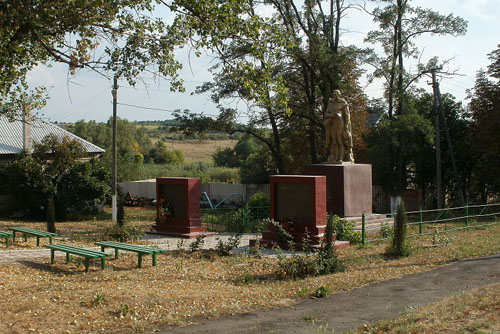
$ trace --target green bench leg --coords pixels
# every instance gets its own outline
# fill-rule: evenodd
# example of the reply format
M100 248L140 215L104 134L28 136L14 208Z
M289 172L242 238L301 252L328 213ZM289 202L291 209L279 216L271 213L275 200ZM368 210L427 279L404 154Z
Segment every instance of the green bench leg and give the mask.
M152 258L153 264L151 265L156 266L157 262L156 255L156 253L154 253L152 254Z
M103 257L101 259L101 269L105 270L104 269L106 268L106 259L107 258Z
M84 262L85 264L85 272L88 272L89 266L89 258L86 257Z
M15 241L15 232L14 230L12 234L13 238L13 244Z
M115 248L115 259L118 259L119 255L119 251L118 248Z
M9 248L9 243L8 236L5 236L6 249L8 246Z
M142 266L142 254L140 253L138 253L138 268L141 268Z
M39 246L40 242L40 237L38 236L36 237L37 241L37 246Z
M71 257L70 253L66 253L66 263L69 263L71 259Z
M52 238L53 237L49 236L49 244L52 244Z
M24 233L24 241L27 242L27 233Z
M54 254L55 252L52 248L51 250L51 264L54 264Z

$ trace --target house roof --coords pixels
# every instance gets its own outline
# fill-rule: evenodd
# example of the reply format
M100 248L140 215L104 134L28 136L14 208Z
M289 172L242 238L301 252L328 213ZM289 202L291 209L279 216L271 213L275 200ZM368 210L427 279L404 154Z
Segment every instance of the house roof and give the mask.
M0 155L9 154L7 155L17 154L23 151L23 125L21 120L9 121L6 116L0 115ZM31 123L32 125L31 135L33 142L38 143L42 141L47 135L52 134L61 139L66 136L72 139L75 139L82 143L83 146L87 153L104 153L105 150L53 124L34 117Z

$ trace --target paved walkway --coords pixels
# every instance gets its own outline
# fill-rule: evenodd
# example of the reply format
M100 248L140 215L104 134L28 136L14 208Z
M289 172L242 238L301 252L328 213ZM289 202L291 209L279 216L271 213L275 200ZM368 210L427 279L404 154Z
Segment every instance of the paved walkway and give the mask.
M328 325L328 333L333 329L337 333L354 329L366 323L371 323L394 317L410 307L420 307L428 304L440 298L457 294L465 290L493 283L500 282L500 255L461 261L426 272L371 285L346 292L336 294L322 299L308 300L292 307L271 309L209 321L203 321L198 325L164 331L163 334L197 333L210 334L220 333L243 334L271 333L275 334L306 333L318 333L319 324ZM313 317L317 320L315 325L303 319L307 317Z
M13 263L21 260L45 257L49 260L50 254L50 250L45 248L35 249L23 249L11 250L7 249L0 249L0 263ZM178 250L179 248L188 249L190 244L196 240L194 239L181 239L174 237L168 237L156 235L146 234L143 240L156 245L158 248L168 250ZM220 235L206 236L202 249L214 249L219 241L219 237L223 241L227 241L231 235L227 234L218 234ZM237 252L245 252L248 248L249 240L259 237L259 235L253 234L242 234L242 237L240 241L240 247L235 250ZM54 254L58 257L62 257L66 255L61 252L57 252ZM64 242L64 240L59 240L54 238L54 243ZM113 249L109 248L105 251L111 254L113 253ZM100 247L88 247L92 249L100 250ZM16 241L17 242L22 243L22 241Z

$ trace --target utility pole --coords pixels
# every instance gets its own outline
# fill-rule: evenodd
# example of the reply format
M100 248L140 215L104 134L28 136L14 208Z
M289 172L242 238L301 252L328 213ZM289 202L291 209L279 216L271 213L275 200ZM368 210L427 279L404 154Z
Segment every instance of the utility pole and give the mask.
M112 131L112 221L115 222L117 221L117 91L118 89L117 78L118 77L114 76L113 84L113 88L111 92L113 97L113 108Z
M440 126L440 120L438 108L439 103L437 91L437 88L435 71L432 71L432 84L434 96L434 103L435 125L435 135L436 157L436 176L437 198L437 208L440 209L442 208L442 186L441 163Z
M439 104L439 111L442 120L449 152L452 164L452 167L458 194L459 192L459 197L461 206L465 205L464 195L463 194L460 180L458 174L458 172L454 155L453 145L452 144L447 123L447 120L445 115L443 106L440 92L439 83L434 80L436 86L437 96Z

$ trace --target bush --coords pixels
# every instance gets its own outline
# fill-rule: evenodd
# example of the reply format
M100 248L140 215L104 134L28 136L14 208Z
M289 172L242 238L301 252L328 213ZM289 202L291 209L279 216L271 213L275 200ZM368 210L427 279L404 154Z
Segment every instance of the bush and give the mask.
M398 207L395 221L394 232L393 236L392 245L388 247L386 251L386 255L393 256L401 257L405 256L409 256L411 252L410 246L406 238L408 221L406 212L404 202L401 202Z
M336 252L333 243L327 241L324 247L318 251L313 253L307 253L303 255L295 254L289 257L285 257L282 253L278 253L278 266L280 270L280 275L290 279L304 278L310 276L314 276L325 275L343 271L345 268L341 260L339 260ZM332 228L333 222L330 222L327 226L327 235L333 233ZM302 242L305 244L311 243L307 239Z
M355 231L355 223L339 217L336 215L328 215L328 221L332 221L334 233L335 233L338 240L348 241L354 244L361 243L361 231Z
M270 204L266 194L262 192L258 192L251 196L251 197L247 202L247 207L249 211L252 218L256 218L261 219L269 217L270 213Z
M217 237L218 242L216 246L216 251L218 255L223 256L227 256L231 255L233 249L238 247L241 239L241 234L237 234L232 236L227 240L227 242L222 241L222 239L218 238Z

